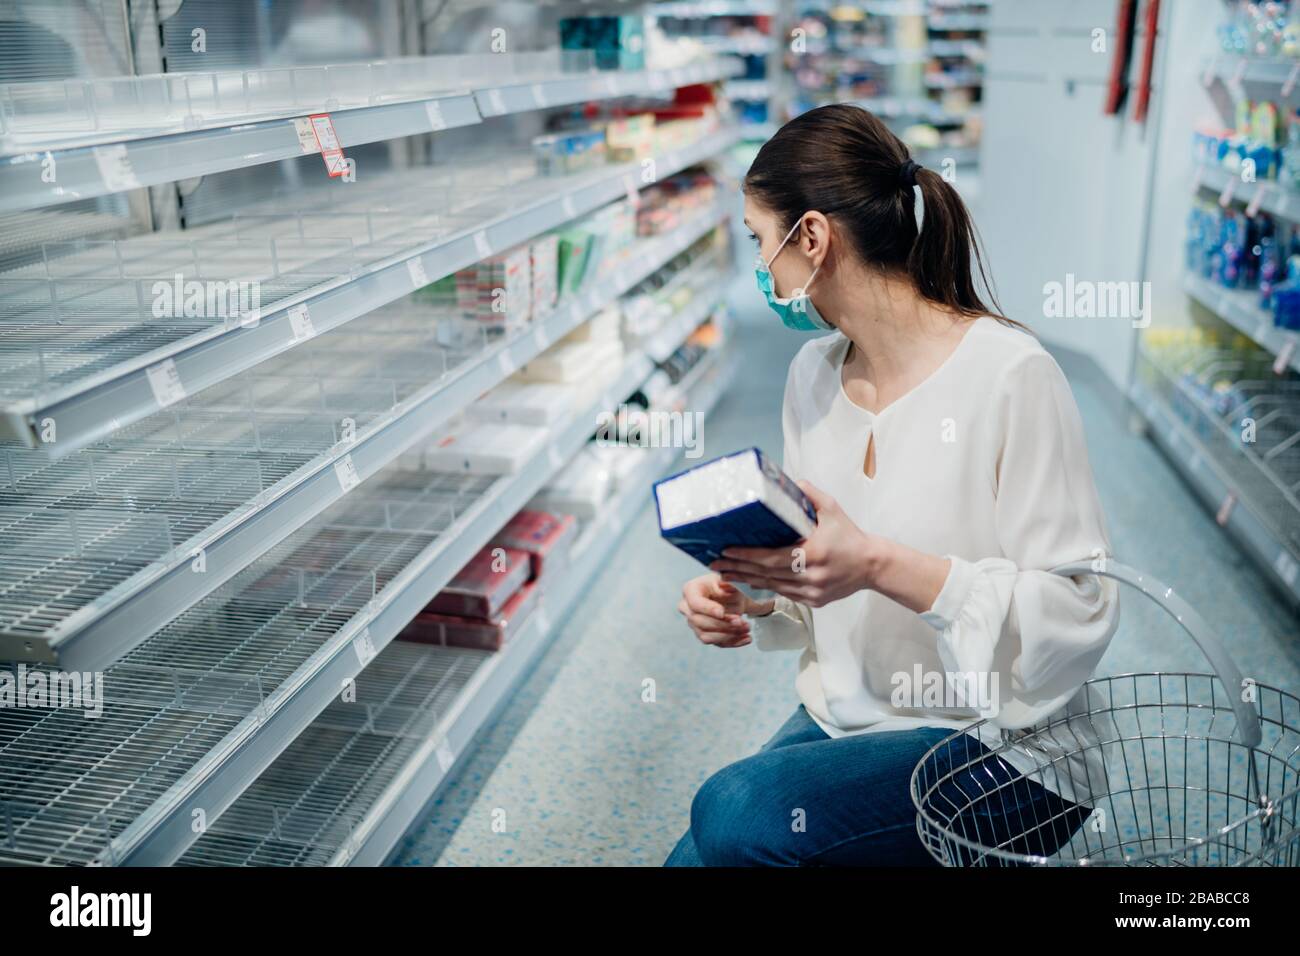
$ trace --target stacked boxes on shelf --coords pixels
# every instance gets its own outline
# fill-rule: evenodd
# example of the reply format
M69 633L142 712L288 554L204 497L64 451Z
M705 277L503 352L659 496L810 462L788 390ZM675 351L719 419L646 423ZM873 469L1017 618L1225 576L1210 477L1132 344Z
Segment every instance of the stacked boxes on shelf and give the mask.
M401 639L448 646L459 646L499 651L543 600L544 584L553 568L563 569L578 528L573 515L526 510L517 513L486 547L479 552L400 634Z

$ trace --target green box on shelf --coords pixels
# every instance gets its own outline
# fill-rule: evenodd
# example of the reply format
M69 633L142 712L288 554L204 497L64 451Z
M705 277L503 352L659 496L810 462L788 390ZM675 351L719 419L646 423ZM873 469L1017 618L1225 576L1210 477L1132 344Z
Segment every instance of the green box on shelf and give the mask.
M561 48L565 50L589 50L593 52L597 70L643 70L645 66L645 29L644 18L639 16L603 16L563 17L559 22Z

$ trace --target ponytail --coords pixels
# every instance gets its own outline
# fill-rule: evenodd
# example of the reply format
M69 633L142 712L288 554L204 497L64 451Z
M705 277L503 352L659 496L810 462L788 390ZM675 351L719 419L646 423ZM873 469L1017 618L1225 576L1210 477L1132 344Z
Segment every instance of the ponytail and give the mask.
M783 126L760 150L745 178L744 190L776 214L784 229L789 229L809 210L820 211L842 228L861 261L886 273L908 277L918 294L949 311L969 318L988 314L1007 325L1025 327L1002 315L986 273L976 229L961 196L939 173L915 164L903 143L874 115L854 105L836 104L809 110ZM920 189L923 211L920 230L914 210L914 185Z

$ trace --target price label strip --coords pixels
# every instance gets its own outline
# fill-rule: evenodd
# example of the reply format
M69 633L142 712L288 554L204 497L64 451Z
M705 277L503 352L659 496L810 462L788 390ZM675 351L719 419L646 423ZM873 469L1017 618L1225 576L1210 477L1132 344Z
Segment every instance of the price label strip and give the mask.
M432 131L437 132L446 129L447 125L440 102L436 100L428 100L425 104L425 110Z
M1275 374L1280 375L1284 374L1290 365L1295 355L1296 349L1296 340L1288 340L1279 350L1272 367Z
M455 754L447 738L445 736L439 743L435 750L435 757L440 769L445 775L455 763Z
M1228 177L1223 189L1220 194L1218 202L1221 207L1226 208L1231 204L1234 194L1237 181L1236 175Z
M368 628L366 628L354 637L352 643L360 666L364 668L373 660L377 653Z
M1273 565L1281 578L1291 587L1295 587L1297 580L1300 575L1300 565L1287 551L1281 551Z
M1254 191L1246 207L1245 212L1246 216L1250 218L1255 218L1258 214L1265 197L1266 188L1265 184L1258 181L1255 185Z
M146 368L146 375L155 399L161 407L167 407L185 398L186 393L174 361L169 358L158 364Z
M633 175L629 173L624 176L623 182L627 200L634 209L640 207L641 199Z
M1223 500L1215 516L1216 523L1221 526L1226 526L1230 518L1236 503L1237 498L1234 492L1229 491Z
M411 279L413 288L418 290L429 284L429 280L421 257L418 256L411 259L407 260L407 269Z
M347 163L341 145L334 128L329 114L311 114L310 119L320 152L324 160L328 176L334 178L343 175L347 169Z
M290 325L293 342L297 343L311 338L317 333L311 320L307 303L300 303L288 309L287 314Z
M292 120L301 153L306 154L315 154L321 150L310 117L299 117Z
M341 489L345 494L361 482L350 453L334 463L334 471Z
M103 183L108 191L117 192L140 188L141 184L134 170L125 144L119 143L109 145L92 147L92 153Z

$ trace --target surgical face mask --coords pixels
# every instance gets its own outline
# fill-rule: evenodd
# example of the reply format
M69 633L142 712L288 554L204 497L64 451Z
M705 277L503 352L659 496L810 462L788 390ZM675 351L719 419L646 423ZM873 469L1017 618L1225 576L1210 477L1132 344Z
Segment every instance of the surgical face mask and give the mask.
M792 297L782 298L775 295L773 278L769 267L801 223L801 219L790 230L770 260L764 261L760 252L756 257L755 270L758 287L765 297L769 306L781 319L784 325L792 329L803 331L830 330L835 327L821 316L807 293L807 288L814 279L819 267L815 268L803 287L795 290L798 295Z

